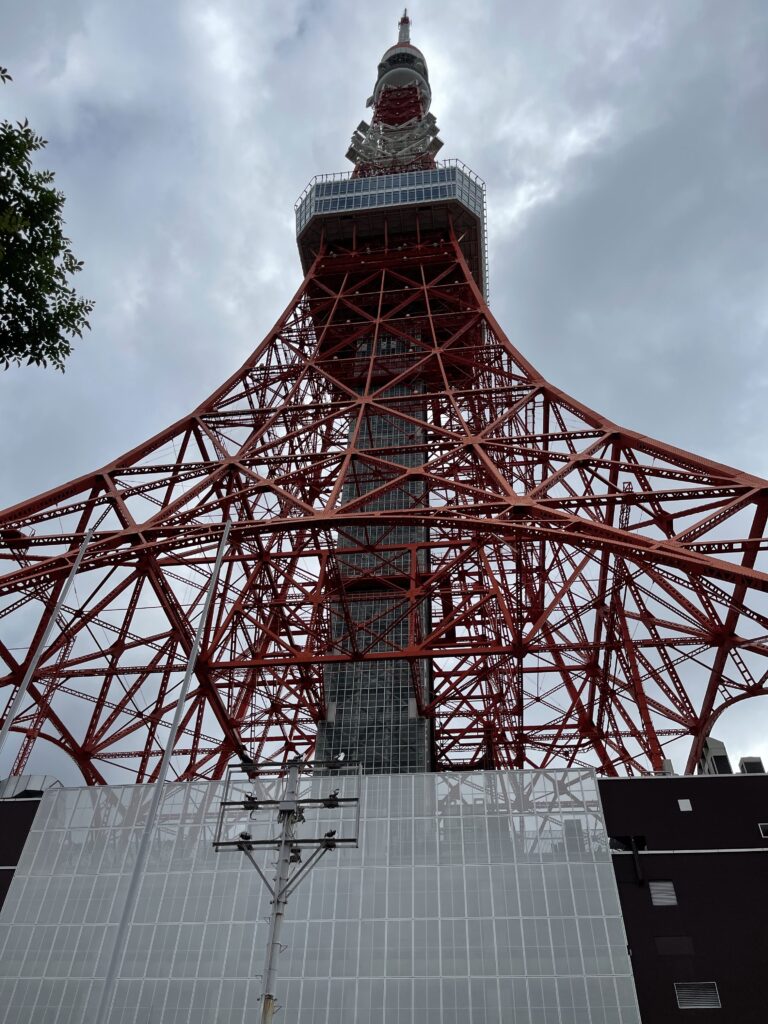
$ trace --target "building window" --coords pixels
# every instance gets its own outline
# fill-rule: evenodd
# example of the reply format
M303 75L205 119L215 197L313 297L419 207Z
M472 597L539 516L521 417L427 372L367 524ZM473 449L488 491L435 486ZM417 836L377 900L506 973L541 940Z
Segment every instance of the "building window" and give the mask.
M694 952L692 938L688 936L660 936L655 938L655 942L657 953L661 956L691 956Z
M712 982L687 982L685 983L675 983L678 1008L687 1009L721 1008L721 1004L716 983Z
M683 798L678 800L678 805L681 812L692 812L692 806L691 799Z
M768 822L764 822L759 824L759 829L761 837L768 840Z
M677 906L678 904L675 887L673 882L668 880L662 881L649 881L648 886L652 904L655 906Z

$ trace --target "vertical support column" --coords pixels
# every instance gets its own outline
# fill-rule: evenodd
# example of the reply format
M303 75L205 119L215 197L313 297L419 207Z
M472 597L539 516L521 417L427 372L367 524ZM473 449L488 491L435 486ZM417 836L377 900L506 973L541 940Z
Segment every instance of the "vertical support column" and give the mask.
M0 755L12 723L20 708L43 653L46 644L54 624L59 616L65 600L78 571L86 550L92 538L95 527L92 527L86 534L76 556L75 560L35 651L7 714L0 733Z
M185 701L197 659L204 629L208 619L211 604L232 523L227 521L220 541L185 673L178 695L175 714L166 743L156 781L153 785L152 797L123 909L93 1024L106 1024L111 1010L118 970L125 946L128 928L133 915L139 887L149 850L151 838L170 762L184 710Z

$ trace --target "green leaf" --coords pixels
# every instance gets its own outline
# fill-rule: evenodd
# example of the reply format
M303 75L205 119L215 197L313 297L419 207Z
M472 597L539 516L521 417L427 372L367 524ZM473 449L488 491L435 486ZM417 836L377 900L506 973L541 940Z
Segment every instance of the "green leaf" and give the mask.
M90 326L88 319L94 305L92 301L79 297L70 284L71 275L80 271L84 264L72 254L69 239L63 233L62 211L65 199L64 194L53 187L54 173L48 170L34 170L31 155L46 145L46 141L32 130L26 118L15 126L7 121L0 122L0 361L6 370L12 365L49 365L63 371L65 360L71 352L71 339L82 335ZM0 82L11 80L8 70L0 67Z

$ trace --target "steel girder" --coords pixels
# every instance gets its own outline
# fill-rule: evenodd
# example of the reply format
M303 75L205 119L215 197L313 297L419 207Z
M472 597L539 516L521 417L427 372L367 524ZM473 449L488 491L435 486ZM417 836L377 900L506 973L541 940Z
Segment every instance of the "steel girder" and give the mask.
M621 428L550 385L512 345L494 320L453 238L426 237L370 251L322 250L278 324L240 369L193 413L104 468L0 514L0 694L7 713L87 530L96 528L77 577L76 594L57 617L13 729L22 738L13 771L22 770L35 743L52 742L72 756L87 782L154 779L224 524L233 522L229 543L183 715L174 764L178 778L219 777L232 756L285 758L310 752L325 711L323 667L350 660L403 659L432 666L428 693L421 672L412 671L417 712L434 722L434 765L504 767L591 765L608 774L659 770L668 744L685 738L690 771L713 722L730 704L768 691L767 483ZM331 620L349 605L351 584L343 561L365 549L365 529L370 529L376 567L389 555L402 568L376 582L403 601L403 645L384 644L393 627L359 619L359 577L354 642L341 643ZM424 445L423 460L398 460L398 448L357 443L371 416L400 420ZM405 509L384 499L417 480L421 498ZM369 478L357 497L347 485L351 468ZM406 341L393 355L383 339Z

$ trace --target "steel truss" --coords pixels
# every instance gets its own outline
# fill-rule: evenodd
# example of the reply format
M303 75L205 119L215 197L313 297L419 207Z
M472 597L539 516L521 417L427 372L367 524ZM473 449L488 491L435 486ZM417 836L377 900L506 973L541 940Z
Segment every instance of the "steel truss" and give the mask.
M411 664L416 711L434 722L434 767L542 767L593 765L607 774L660 770L668 743L686 738L690 771L717 716L737 701L768 692L768 576L765 569L767 482L618 427L548 383L511 344L492 316L453 236L400 239L380 249L321 251L283 316L245 364L193 413L104 468L0 514L3 574L0 578L0 684L6 713L47 629L52 627L12 728L22 739L12 770L21 772L35 743L52 742L73 758L87 783L156 779L225 523L233 524L173 750L177 777L221 777L231 757L310 758L318 723L325 718L323 667L344 661L405 659ZM366 528L370 528L376 586L402 599L403 644L392 645L392 620L378 626L375 600L367 623L360 618ZM403 423L409 457L422 442L424 459L397 459L404 449L360 442L372 416ZM72 593L53 616L61 590L87 532L93 529ZM350 606L356 600L355 632L334 629L333 618ZM409 507L372 499L404 491L422 496ZM399 571L381 575L382 559L390 554ZM367 474L357 494L343 483ZM353 581L348 568L353 557L362 567ZM424 659L431 665L429 691L425 687Z

